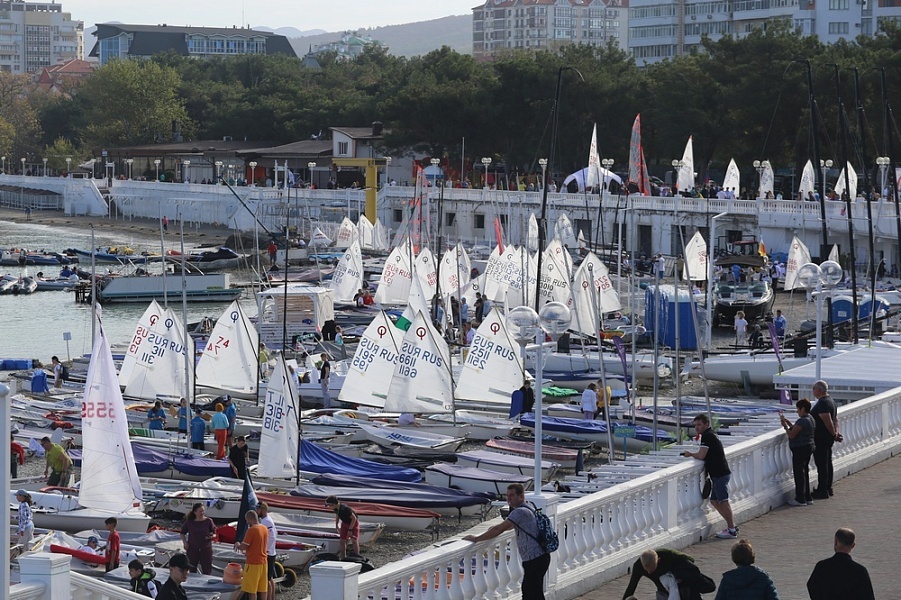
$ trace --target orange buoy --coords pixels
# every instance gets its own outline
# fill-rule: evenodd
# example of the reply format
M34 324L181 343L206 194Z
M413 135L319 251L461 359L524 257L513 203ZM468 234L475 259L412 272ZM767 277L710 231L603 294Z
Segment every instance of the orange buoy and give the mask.
M225 584L240 585L243 578L243 567L238 563L228 563L224 570L222 579Z

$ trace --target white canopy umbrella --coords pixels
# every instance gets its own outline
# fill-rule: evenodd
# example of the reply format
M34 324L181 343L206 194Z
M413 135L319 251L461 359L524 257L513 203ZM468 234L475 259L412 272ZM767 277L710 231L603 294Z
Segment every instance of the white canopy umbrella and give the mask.
M571 181L576 181L579 187L579 192L584 191L586 178L588 177L589 166L567 176L563 183L563 187L566 188ZM596 167L599 171L598 179L603 181L607 186L611 180L616 181L622 186L623 182L622 179L616 174L602 167Z

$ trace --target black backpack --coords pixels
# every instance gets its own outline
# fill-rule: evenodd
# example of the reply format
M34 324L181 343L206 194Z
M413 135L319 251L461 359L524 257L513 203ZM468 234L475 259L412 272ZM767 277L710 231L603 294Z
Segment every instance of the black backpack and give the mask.
M69 378L69 367L63 364L61 367L61 379L66 382Z
M534 536L524 529L521 530L534 539L539 545L545 553L551 553L555 551L559 548L559 539L548 516L544 514L542 510L536 507L531 503L521 505L529 510L535 515L538 535Z

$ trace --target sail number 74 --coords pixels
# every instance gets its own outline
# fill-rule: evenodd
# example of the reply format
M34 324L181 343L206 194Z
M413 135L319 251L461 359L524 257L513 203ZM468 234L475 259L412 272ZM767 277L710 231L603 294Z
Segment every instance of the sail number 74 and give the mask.
M82 402L82 406L81 415L82 419L99 418L109 418L111 419L116 417L114 406L106 402L97 402L92 401L88 402Z

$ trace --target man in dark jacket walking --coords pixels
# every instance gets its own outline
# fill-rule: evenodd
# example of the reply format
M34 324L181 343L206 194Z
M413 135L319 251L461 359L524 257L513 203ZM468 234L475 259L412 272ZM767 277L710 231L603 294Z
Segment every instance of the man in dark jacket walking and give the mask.
M841 528L836 531L834 538L834 556L818 562L807 582L807 587L811 600L875 600L875 595L867 569L862 565L853 561L850 554L855 545L855 532L849 528Z

